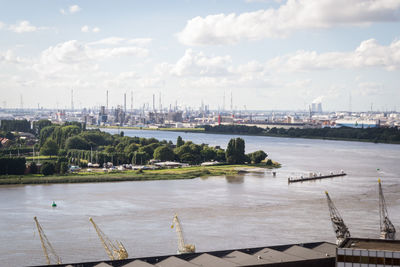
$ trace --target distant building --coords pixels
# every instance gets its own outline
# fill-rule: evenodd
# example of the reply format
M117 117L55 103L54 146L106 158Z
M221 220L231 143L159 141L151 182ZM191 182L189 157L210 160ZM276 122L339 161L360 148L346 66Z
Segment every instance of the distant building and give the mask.
M375 120L354 119L353 119L341 119L336 121L335 123L337 127L342 127L361 128L372 128L379 127L380 124L379 121Z
M181 122L183 121L182 112L178 111L176 112L168 112L166 118L169 122Z

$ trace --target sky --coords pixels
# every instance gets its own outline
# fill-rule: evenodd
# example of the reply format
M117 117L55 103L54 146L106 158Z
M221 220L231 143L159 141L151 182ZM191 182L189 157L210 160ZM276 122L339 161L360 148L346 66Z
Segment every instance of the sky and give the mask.
M71 89L73 93L74 108L91 108L106 105L106 91L109 90L109 107L123 104L125 92L129 109L132 95L134 109L140 108L145 104L152 106L152 98L155 93L158 108L160 95L162 107L174 106L199 108L202 103L209 105L210 109L230 109L232 97L232 109L251 110L307 110L311 103L321 102L325 111L400 111L400 0L152 0L141 1L131 0L87 0L81 1L59 0L0 0L0 107L13 108L21 107L28 108L71 108Z

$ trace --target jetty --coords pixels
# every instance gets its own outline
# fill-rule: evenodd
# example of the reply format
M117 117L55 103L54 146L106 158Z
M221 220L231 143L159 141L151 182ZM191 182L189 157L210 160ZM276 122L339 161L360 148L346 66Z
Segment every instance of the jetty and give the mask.
M314 173L309 173L311 174L307 177L304 177L302 176L298 178L294 178L290 177L288 179L288 184L298 182L308 181L322 179L327 178L331 178L343 176L348 175L343 171L339 172L341 173L336 173L336 174L332 172L331 173L327 175L323 175Z

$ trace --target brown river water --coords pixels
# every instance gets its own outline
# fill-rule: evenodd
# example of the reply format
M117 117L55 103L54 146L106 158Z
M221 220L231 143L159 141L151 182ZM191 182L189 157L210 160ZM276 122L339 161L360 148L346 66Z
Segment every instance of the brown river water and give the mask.
M335 141L242 136L246 142L246 152L264 149L272 159L282 163L282 168L276 170L278 174L273 178L271 171L227 177L213 177L184 180L99 183L10 186L0 186L0 266L42 265L45 261L33 218L37 216L47 236L64 263L84 261L106 260L107 256L89 220L90 216L110 238L122 241L131 257L151 256L177 253L177 240L175 230L170 228L174 213L178 213L182 222L187 243L195 243L197 251L219 250L316 241L336 242L330 221L324 191L329 192L353 236L375 238L379 237L378 188L376 179L381 178L391 220L400 232L400 145L396 145ZM157 138L176 141L178 135L195 143L205 143L225 147L232 135L223 135L124 130L125 135ZM337 172L343 169L348 176L287 185L288 176L306 175L310 172L328 173L332 171ZM53 200L59 205L55 208L50 207Z

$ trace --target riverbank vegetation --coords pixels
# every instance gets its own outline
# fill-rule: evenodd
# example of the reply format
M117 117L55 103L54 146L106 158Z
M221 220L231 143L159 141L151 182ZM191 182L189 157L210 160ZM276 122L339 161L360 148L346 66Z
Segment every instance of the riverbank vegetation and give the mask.
M308 128L304 129L294 128L287 129L281 128L270 128L264 129L256 126L234 125L221 125L217 126L205 126L205 132L210 133L235 134L260 135L263 136L284 137L303 138L328 139L337 140L362 141L371 142L400 144L400 129L396 128L352 128L348 127L332 128L328 127L322 128Z
M96 181L96 177L101 176L100 180L131 179L162 179L158 176L166 174L167 177L188 178L202 176L206 174L213 175L228 173L234 164L257 164L266 167L276 167L270 159L266 159L268 155L263 151L257 151L246 155L244 139L238 138L231 139L225 151L219 146L212 147L205 144L196 144L178 137L175 145L172 141L124 136L123 130L118 134L112 134L103 132L98 129L86 129L85 125L75 122L66 123L62 125L54 124L46 120L36 122L31 132L36 135L37 141L25 150L19 150L17 139L14 147L0 148L0 162L4 163L0 169L0 179L5 183L11 182L6 179L24 179L16 183L41 183L37 181L49 182L48 177L55 176L51 180L60 181ZM173 161L175 166L197 166L197 170L182 168L186 171L162 172L156 170L145 177L143 170L137 173L129 170L140 164L140 169L151 169L160 168L160 166L142 167L145 165L169 161ZM224 167L213 169L199 166L204 162L208 162L212 165L225 164ZM70 174L69 172L87 168L91 168L89 173ZM17 149L19 156L11 155L11 149ZM114 166L119 166L123 172L116 174ZM12 129L13 123L8 123L7 130ZM8 175L20 175L24 173L23 177L11 177ZM31 151L40 152L40 156L32 153Z
M0 185L23 184L39 184L62 183L83 183L106 182L133 181L167 180L186 179L191 179L199 177L219 176L230 175L236 175L242 172L252 172L253 168L257 167L268 168L276 168L281 167L279 163L271 161L271 164L230 165L210 166L196 166L181 168L150 170L130 170L126 171L98 172L95 173L91 172L69 173L62 175L52 175L46 176L42 174L14 175L2 175L0 181Z

